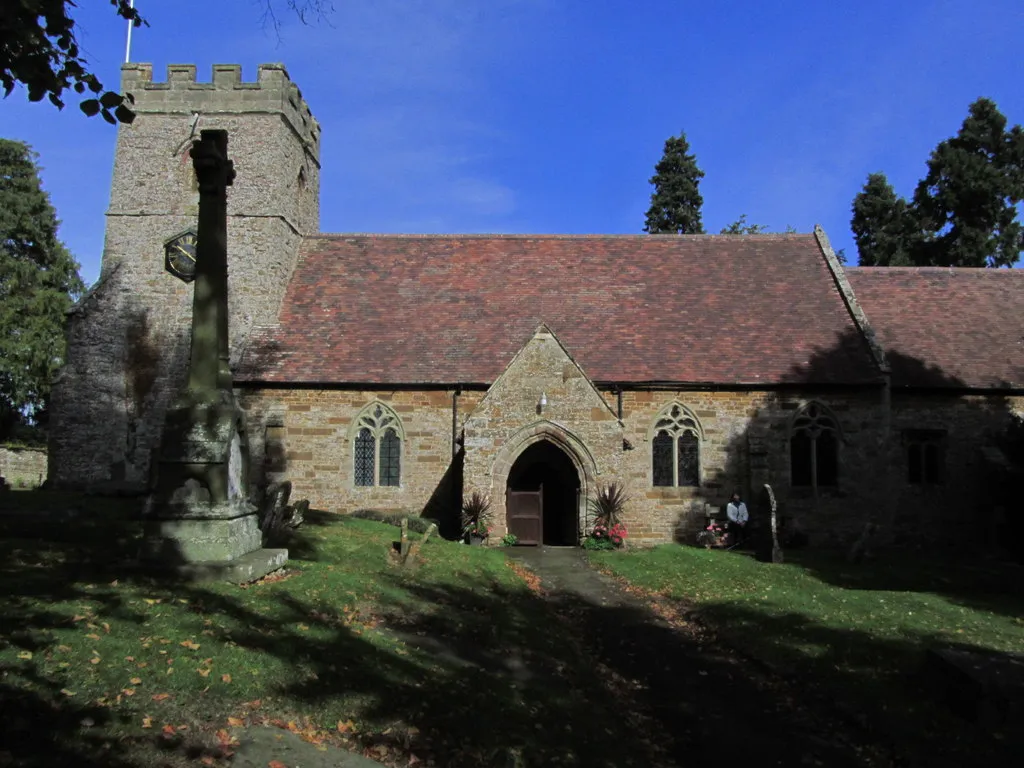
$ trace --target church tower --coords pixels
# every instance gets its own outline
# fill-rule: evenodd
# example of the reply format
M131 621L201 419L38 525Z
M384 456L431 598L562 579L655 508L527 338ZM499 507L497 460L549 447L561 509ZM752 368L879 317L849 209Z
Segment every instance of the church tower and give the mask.
M168 271L167 258L195 227L199 196L189 151L203 128L228 130L229 149L238 176L228 195L229 311L233 361L252 327L274 323L303 237L319 232L320 128L282 64L261 64L256 82L243 82L239 65L214 65L212 82L197 82L195 65L169 65L166 82L153 82L151 65L132 63L122 67L122 92L134 95L135 122L119 127L100 279L69 313L67 361L54 383L50 419L49 478L56 486L75 487L104 485L141 487L147 484L168 401L181 386L187 365L192 288L180 257Z

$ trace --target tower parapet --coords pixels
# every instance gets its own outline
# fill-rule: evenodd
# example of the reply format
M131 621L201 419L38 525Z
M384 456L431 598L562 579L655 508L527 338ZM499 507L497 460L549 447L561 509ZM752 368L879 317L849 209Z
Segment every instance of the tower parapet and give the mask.
M222 113L267 111L280 113L300 138L308 143L311 154L319 161L320 128L298 87L290 78L283 63L267 63L259 65L256 82L243 81L241 64L213 64L211 82L197 82L197 67L192 64L171 64L167 66L166 81L153 81L153 65L148 63L129 63L122 66L122 91L134 95L136 113L156 112L161 114L188 113Z

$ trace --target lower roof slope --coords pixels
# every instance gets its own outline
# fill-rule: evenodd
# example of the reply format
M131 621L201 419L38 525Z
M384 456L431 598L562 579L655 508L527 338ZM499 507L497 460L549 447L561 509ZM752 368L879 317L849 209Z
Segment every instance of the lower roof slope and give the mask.
M881 380L867 346L851 317L814 235L707 236L319 235L305 240L276 325L253 330L235 376L249 382L345 384L488 384L494 380L541 323L549 325L593 381L766 385L785 383L867 383Z
M894 387L995 388L1024 388L1024 270L968 268L914 268L870 267L846 269L846 274L884 349L891 367Z

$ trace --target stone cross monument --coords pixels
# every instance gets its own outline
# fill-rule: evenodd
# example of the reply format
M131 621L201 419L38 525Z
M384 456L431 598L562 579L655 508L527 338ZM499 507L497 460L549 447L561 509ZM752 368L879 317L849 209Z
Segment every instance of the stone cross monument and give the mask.
M249 455L244 415L235 398L229 365L227 251L227 186L231 186L236 172L227 154L227 131L204 129L190 151L200 193L196 246L191 348L187 385L167 411L161 444L156 489L144 528L143 559L190 575L220 577L241 581L256 579L284 564L288 550L264 550L256 508L248 500Z

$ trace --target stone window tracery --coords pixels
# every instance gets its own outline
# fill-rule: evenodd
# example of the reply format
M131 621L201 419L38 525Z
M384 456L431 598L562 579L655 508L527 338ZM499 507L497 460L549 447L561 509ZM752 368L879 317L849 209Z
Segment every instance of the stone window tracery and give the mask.
M913 485L939 485L943 483L945 472L946 432L942 430L923 429L904 430L903 437L907 459L907 483Z
M652 450L652 484L656 487L683 487L700 485L700 468L699 445L702 431L696 418L689 410L675 402L663 410L655 421L651 440Z
M832 413L822 404L812 401L800 409L793 420L790 433L790 450L791 484L795 487L834 487L838 485L838 460L840 433L838 422Z
M374 403L362 411L356 420L356 429L353 441L353 475L355 485L363 487L382 486L396 487L400 485L402 444L404 436L399 418L391 409L380 403Z

